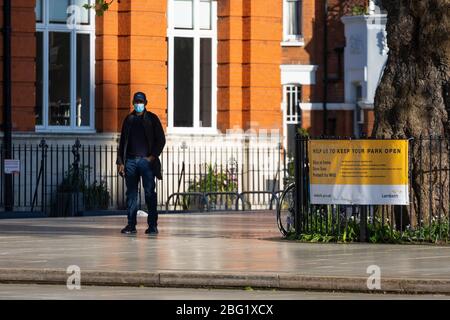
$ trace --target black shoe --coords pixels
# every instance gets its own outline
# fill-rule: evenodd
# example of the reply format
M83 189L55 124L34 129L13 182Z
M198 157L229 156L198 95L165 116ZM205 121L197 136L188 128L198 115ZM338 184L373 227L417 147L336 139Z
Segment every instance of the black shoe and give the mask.
M155 235L159 233L158 229L156 228L158 227L149 227L145 232L145 234L150 235Z
M133 227L129 225L128 225L120 231L122 232L120 233L125 234L136 234L137 232L136 227Z

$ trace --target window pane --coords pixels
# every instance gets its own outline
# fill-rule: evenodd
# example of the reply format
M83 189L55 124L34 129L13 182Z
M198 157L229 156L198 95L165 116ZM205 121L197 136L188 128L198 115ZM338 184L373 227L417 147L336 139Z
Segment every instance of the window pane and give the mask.
M174 40L174 127L193 127L193 49L193 38L182 38L176 37Z
M174 3L174 20L175 28L184 29L192 29L193 27L193 4L192 0L175 0Z
M287 121L291 121L292 113L292 103L291 99L292 91L290 85L287 89Z
M35 94L36 99L35 103L36 107L35 112L35 125L43 125L43 32L37 32L36 35L36 96Z
M84 8L83 6L86 4L89 4L89 0L75 0L74 3L75 5L79 6L80 12L80 16L78 22L80 24L88 24L90 23L89 14L89 10Z
M49 35L49 124L53 125L70 126L70 33L50 32Z
M297 123L301 120L297 108L299 102L301 102L301 86L289 85L287 86L286 87L286 119L287 123Z
M49 19L51 23L66 23L68 16L67 10L69 5L69 0L50 0L48 1L49 5Z
M210 30L211 28L211 0L201 0L200 5L200 28Z
M42 22L42 0L37 0L36 3L35 11L36 15L36 21L38 22Z
M289 17L288 34L291 35L301 35L302 30L301 29L302 4L302 1L298 0L288 0L288 13Z
M90 34L77 34L77 85L76 108L76 125L77 127L90 125L90 96L91 80L90 76L91 72L90 61Z
M202 38L200 42L200 127L212 127L212 117L211 113L212 107L212 39Z

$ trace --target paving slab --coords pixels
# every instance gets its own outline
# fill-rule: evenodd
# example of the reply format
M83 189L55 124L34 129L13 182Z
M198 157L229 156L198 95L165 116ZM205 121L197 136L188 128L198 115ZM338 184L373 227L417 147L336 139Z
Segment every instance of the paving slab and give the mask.
M284 290L250 290L228 289L208 289L174 288L122 287L112 287L104 286L100 287L90 286L82 286L80 290L68 290L64 285L8 284L0 284L0 300L91 300L179 300L181 305L187 300L199 300L203 301L214 300L229 300L233 301L264 300L339 300L450 300L450 296L446 295L411 295L389 294L376 294L336 292L315 292Z
M160 215L159 236L145 236L145 217L139 217L138 235L134 236L124 236L119 233L126 221L125 217L93 217L36 219L0 220L0 282L27 282L60 283L67 280L66 268L72 265L78 265L82 272L82 279L93 284L110 285L184 286L241 287L249 286L275 288L367 291L367 268L373 264L381 268L382 290L392 292L432 292L450 293L450 246L418 245L327 244L308 244L282 240L276 226L275 215L272 211L256 212L172 215Z

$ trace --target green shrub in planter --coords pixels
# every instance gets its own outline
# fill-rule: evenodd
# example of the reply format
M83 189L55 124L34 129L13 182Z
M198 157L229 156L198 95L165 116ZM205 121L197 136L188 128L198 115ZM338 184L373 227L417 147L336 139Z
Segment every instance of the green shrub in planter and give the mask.
M357 16L364 15L368 14L368 7L364 5L356 5L352 7L352 15Z
M96 180L94 183L89 186L85 188L84 192L85 208L88 210L107 210L109 206L110 196L109 192L104 181L101 181L99 184Z
M199 180L195 180L191 182L188 188L188 192L234 192L238 190L237 176L232 169L225 171L218 170L217 166L207 165L206 172ZM205 209L206 203L204 203L203 199L197 196L183 196L183 210L199 210L201 211ZM226 201L225 205L228 207L233 207L236 199L232 196L211 195L209 198L210 204L213 208L217 205L224 205L221 200L225 197Z
M69 169L65 174L63 180L60 185L58 185L56 192L56 199L52 206L51 216L56 217L60 217L75 216L84 210L83 204L84 202L84 193L86 186L86 182L89 171L89 167L85 166L80 166L77 174L77 171L72 164Z

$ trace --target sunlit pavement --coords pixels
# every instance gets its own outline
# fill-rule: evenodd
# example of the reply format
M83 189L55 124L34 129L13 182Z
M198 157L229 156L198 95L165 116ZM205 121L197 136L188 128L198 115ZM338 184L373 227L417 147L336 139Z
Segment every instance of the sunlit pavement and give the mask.
M134 236L122 236L119 231L126 223L126 217L93 217L46 219L0 220L0 269L7 270L31 269L36 270L53 269L64 270L71 265L78 265L81 270L113 272L117 271L144 272L168 271L173 272L231 272L241 274L264 273L289 274L316 277L368 277L367 268L372 265L379 265L382 279L450 280L450 247L406 245L334 244L305 244L281 240L277 227L274 212L237 213L182 215L160 215L159 236L145 236L145 218L139 218L138 234Z
M0 299L17 300L79 300L113 300L117 299L124 300L231 300L406 300L404 299L412 300L417 299L424 300L450 300L450 296L440 295L407 295L385 294L340 293L264 290L239 290L205 289L151 288L96 287L85 286L78 290L68 290L65 286L47 285L10 285L0 284Z

